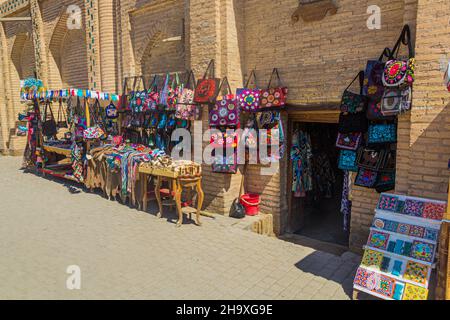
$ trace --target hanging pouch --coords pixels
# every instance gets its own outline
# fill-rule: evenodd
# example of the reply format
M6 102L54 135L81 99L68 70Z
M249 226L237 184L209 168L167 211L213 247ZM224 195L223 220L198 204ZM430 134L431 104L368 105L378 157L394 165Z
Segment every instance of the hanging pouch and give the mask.
M393 143L397 141L397 128L395 123L387 123L385 124L370 124L368 132L368 144L389 143Z
M376 185L378 178L378 172L376 171L371 170L363 168L360 168L357 175L355 180L355 184L356 186L360 186L368 188L374 188Z
M176 108L176 116L178 119L189 120L196 120L198 112L197 111L197 107L194 103L194 91L191 87L195 82L195 78L194 74L191 69L187 74L187 79L183 88L179 94L178 101Z
M350 171L357 172L358 168L356 164L357 154L355 151L349 150L341 150L340 153L339 159L339 163L338 165L339 169L346 171Z
M274 68L271 75L267 89L261 91L260 104L260 108L283 107L286 105L288 90L288 88L283 86L279 74L278 69ZM272 81L275 74L278 80L278 87L272 87Z
M178 73L175 73L171 86L167 88L167 106L166 110L169 111L174 111L176 110L178 97L183 88L180 84L179 77Z
M258 112L260 108L260 104L261 90L257 87L257 83L255 70L252 70L250 75L244 88L237 89L237 92L236 92L238 104L241 110L245 112ZM253 77L255 84L256 88L250 88L250 81Z
M42 125L42 132L44 136L49 137L54 137L57 133L57 125L55 121L52 109L49 100L47 100L45 105L43 122ZM50 119L47 120L48 115L46 111L50 110Z
M355 113L364 112L366 109L367 100L365 96L362 95L363 91L364 73L362 70L358 74L345 90L342 97L340 108L341 112ZM350 86L359 78L360 90L359 94L354 93L349 90Z
M144 111L156 111L159 100L159 94L157 86L157 79L158 81L157 75L155 75L148 89L146 98L144 102Z
M210 104L214 103L219 92L220 80L221 79L215 78L215 61L211 60L206 70L203 78L199 80L195 89L194 98L194 102L201 104Z
M361 142L362 138L362 133L360 132L353 133L338 133L338 135L336 143L336 147L343 149L350 150L357 150Z
M367 148L360 148L358 153L357 166L361 168L377 171L383 166L386 160L386 151L383 149L375 149L365 147Z

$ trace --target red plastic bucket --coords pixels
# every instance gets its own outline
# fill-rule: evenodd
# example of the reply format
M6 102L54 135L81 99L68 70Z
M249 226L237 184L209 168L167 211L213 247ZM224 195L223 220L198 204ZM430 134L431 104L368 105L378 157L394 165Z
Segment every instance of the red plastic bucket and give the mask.
M245 194L241 197L240 202L244 207L247 215L252 216L258 215L259 214L260 196L261 195L255 194Z

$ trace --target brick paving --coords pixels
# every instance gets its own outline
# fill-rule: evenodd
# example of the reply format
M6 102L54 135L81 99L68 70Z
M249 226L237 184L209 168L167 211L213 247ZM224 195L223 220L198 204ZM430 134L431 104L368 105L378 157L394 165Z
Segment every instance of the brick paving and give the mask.
M180 228L175 228L173 215L159 220L154 216L154 212L144 213L93 194L83 192L72 194L65 183L45 179L19 170L21 158L0 157L0 299L350 299L353 277L360 257L348 252L338 256L281 240L258 235L230 225L229 218L221 217L211 218L203 217L204 226L198 227L192 223L185 224ZM66 268L70 265L78 265L81 269L81 290L68 290L66 286Z

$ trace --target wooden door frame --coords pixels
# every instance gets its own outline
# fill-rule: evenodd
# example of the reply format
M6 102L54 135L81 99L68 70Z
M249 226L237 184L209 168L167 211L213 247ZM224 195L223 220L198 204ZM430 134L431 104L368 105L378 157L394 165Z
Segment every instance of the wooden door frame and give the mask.
M290 158L290 151L292 147L292 141L293 127L295 122L314 123L337 124L339 121L339 115L340 113L339 106L334 105L330 106L317 106L288 108L287 111L288 119L287 146L288 153L287 166L287 178L286 191L288 207L287 215L287 224L286 229L290 231L293 213L292 203L293 199L291 187L293 181L292 176L293 172L292 167L292 162Z

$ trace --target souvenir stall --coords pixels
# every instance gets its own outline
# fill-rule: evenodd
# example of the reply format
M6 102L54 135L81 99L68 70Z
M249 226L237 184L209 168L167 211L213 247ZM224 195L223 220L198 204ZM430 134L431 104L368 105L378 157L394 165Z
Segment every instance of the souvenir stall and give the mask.
M27 116L29 129L28 142L25 154L27 164L35 167L36 171L41 173L78 182L83 183L86 177L85 162L86 153L92 144L98 144L107 138L106 129L100 116L102 112L100 100L118 101L118 96L106 93L75 89L53 90L23 88L21 95L22 99L33 101L33 109L28 112ZM57 118L54 114L54 103L58 105ZM83 99L83 105L81 105L80 99Z
M354 299L360 291L387 300L426 300L428 296L431 271L436 265L436 252L442 220L447 207L446 202L427 199L383 193L380 197L370 231L369 237L361 264L358 269L354 281Z
M412 87L414 79L414 55L409 26L405 25L398 40L392 49L386 48L381 55L378 60L368 60L365 72L361 70L344 92L340 108L339 129L336 145L340 151L339 162L339 167L344 173L344 193L342 199L342 212L344 216L344 224L348 225L350 217L351 201L351 185L374 189L379 193L395 189L396 150L398 115L411 109ZM402 44L408 48L408 57L403 60L397 57ZM350 90L353 83L359 79L359 92L355 93Z

